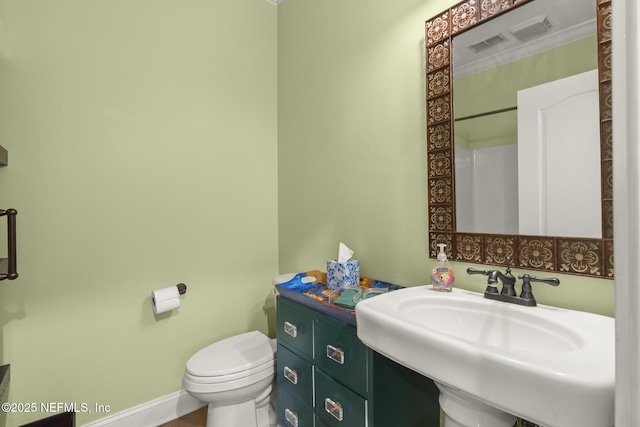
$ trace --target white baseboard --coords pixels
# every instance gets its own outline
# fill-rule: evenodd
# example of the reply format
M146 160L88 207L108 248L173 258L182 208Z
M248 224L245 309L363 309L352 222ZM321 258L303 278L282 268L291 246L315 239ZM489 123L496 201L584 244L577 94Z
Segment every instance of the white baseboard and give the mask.
M83 427L101 427L105 426L114 427L156 427L160 425L202 408L207 404L194 398L184 390L182 390L117 413L87 424Z

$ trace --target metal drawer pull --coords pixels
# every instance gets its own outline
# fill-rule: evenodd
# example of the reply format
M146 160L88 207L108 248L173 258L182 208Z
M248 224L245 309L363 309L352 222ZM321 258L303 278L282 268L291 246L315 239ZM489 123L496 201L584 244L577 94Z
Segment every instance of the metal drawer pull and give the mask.
M344 352L341 348L334 347L331 345L327 345L326 349L326 353L327 357L336 362L340 364L344 364Z
M285 378L289 380L292 384L296 385L298 380L297 373L294 369L292 369L285 365L284 370L284 374Z
M286 408L284 412L285 412L285 418L292 426L297 427L298 427L298 417L297 413L294 412L287 408Z
M330 399L331 398L326 398L325 401L325 411L327 412L339 421L343 421L343 410L341 405L339 402L335 402Z
M285 320L284 325L284 332L291 336L291 337L296 338L297 336L297 326Z

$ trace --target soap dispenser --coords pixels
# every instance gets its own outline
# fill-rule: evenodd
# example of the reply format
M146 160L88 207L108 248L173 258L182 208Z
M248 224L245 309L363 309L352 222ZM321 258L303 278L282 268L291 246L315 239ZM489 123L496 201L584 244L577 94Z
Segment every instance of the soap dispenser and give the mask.
M440 251L437 256L437 261L432 271L431 282L434 290L444 292L451 292L455 278L453 269L447 258L447 256L444 250L447 244L438 244Z

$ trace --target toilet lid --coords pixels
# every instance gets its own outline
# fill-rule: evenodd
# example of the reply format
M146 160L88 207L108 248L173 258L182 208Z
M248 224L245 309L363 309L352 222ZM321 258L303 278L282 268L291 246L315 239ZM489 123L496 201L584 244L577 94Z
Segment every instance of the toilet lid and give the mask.
M186 365L186 371L191 375L208 377L223 376L249 370L267 364L274 361L274 350L268 337L257 331L253 331L225 339L208 346L194 354L188 361Z

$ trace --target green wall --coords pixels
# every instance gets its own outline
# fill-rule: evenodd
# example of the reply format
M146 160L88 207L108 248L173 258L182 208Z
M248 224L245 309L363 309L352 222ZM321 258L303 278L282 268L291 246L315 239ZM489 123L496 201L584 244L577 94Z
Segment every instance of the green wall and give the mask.
M204 1L118 0L105 2L0 0L0 142L9 152L9 166L0 169L0 208L17 208L19 279L0 283L0 314L1 362L12 364L8 402L84 402L110 405L112 414L179 390L185 363L195 351L221 338L253 329L269 331L267 312L273 312L270 281L277 273L277 7L263 0ZM178 310L154 318L150 300L151 290L185 282L189 288ZM0 425L16 426L50 414L10 414ZM79 425L108 414L79 414Z
M338 242L342 241L354 250L363 275L409 286L427 284L433 261L428 258L425 116L425 77L424 22L457 1L398 0L391 2L373 2L366 0L285 1L278 7L278 89L279 259L281 272L326 268L325 261L337 257ZM557 288L535 286L538 302L613 315L613 281L558 275L563 283ZM487 283L481 278L466 275L467 264L454 263L458 287L483 291Z

